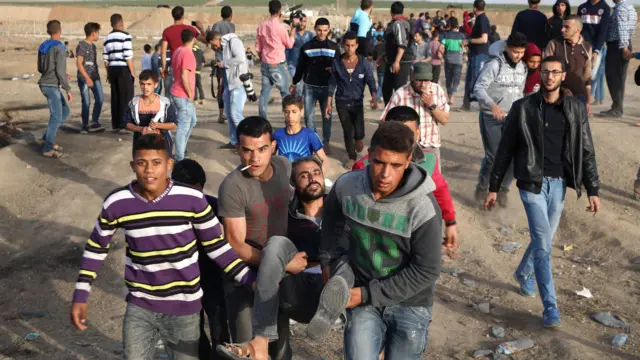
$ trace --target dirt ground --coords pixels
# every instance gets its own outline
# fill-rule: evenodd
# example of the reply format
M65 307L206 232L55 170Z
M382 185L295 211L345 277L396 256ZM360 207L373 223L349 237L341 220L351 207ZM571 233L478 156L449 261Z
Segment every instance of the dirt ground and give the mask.
M514 184L509 209L482 212L472 196L483 152L478 127L477 112L464 113L452 112L449 125L441 128L443 172L450 185L458 216L461 247L457 260L444 260L445 267L465 272L456 276L443 273L439 282L425 359L468 359L475 349L491 349L505 340L532 339L536 346L512 357L516 359L640 359L640 339L632 330L626 345L620 349L611 346L612 337L623 330L604 327L588 318L593 311L610 311L624 319L633 329L640 325L640 203L632 200L631 185L640 162L640 129L632 126L640 117L640 96L632 78L638 62L630 65L624 118L618 120L592 119L591 123L601 179L602 212L595 217L585 211L586 199L576 199L575 192L568 190L565 211L554 243L553 266L563 325L558 331L542 329L540 300L519 297L512 275L528 242L527 221ZM119 232L105 265L94 284L89 301L89 329L82 333L70 326L68 312L84 244L94 224L103 198L113 189L134 179L129 167L131 135L106 133L82 135L60 130L57 141L70 156L58 161L43 158L32 142L0 148L0 260L0 359L119 359L124 306L124 236ZM11 77L35 73L36 41L9 42L0 43L0 109L9 109L14 122L37 138L42 135L49 116L37 84L37 76L27 80L8 81ZM205 105L198 108L199 121L188 147L208 173L207 193L216 194L222 178L240 162L234 154L216 149L227 140L228 126L215 123L219 110L207 90ZM314 343L302 336L303 325L294 328L295 359L341 359L342 338L339 332L333 333L325 343ZM329 177L334 180L344 171L339 164L347 159L338 118L333 120L333 162ZM79 126L80 107L73 60L69 62L74 97L69 125ZM366 111L367 138L375 131L381 110ZM284 126L278 100L268 111L275 128ZM108 126L110 121L110 98L108 84L104 82L106 99L101 122ZM507 334L502 341L489 336L491 326L502 326ZM501 244L515 241L523 246L512 253L503 253ZM574 293L584 287L590 289L595 298L585 300ZM490 301L491 314L483 314L472 305ZM245 116L257 114L257 103L246 103ZM39 340L23 340L27 333L39 333ZM253 85L259 88L259 68L251 69L258 76ZM562 245L573 245L573 251L562 251ZM594 113L606 109L606 105L594 107ZM471 279L476 286L463 285Z

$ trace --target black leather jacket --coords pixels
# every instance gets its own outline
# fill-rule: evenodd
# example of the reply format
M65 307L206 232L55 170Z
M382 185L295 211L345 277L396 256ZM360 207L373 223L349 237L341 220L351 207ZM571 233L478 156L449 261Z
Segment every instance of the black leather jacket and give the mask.
M515 176L518 188L537 194L541 192L544 162L543 119L542 112L543 98L540 91L514 102L507 117L501 141L496 156L490 179L490 192L497 192L513 158ZM565 170L565 179L568 186L576 190L578 197L581 197L581 184L585 187L589 196L597 196L599 189L599 179L594 148L586 109L579 99L571 96L563 96L562 102L567 128L563 157Z

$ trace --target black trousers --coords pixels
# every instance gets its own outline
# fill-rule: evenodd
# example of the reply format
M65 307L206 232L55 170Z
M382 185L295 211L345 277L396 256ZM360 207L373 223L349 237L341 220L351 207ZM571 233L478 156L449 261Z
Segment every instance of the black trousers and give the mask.
M205 96L204 97L204 92L203 88L201 75L200 73L196 73L195 82L196 80L196 93L195 100L204 100Z
M442 65L432 65L432 82L438 85L441 72L441 69Z
M623 113L623 105L625 89L625 85L629 61L624 59L622 53L622 49L620 49L617 40L616 42L607 42L607 52L605 60L605 76L609 91L612 98L612 103L611 110L618 112Z
M224 275L221 269L214 264L207 263L213 261L208 258L199 259L201 271L201 287L203 291L202 306L200 324L199 360L218 360L223 358L215 351L216 346L230 342L223 282ZM211 337L211 343L205 331L205 313L207 318ZM201 252L200 256L208 256Z
M341 104L336 104L336 107L339 118L342 125L346 150L348 155L349 159L356 160L357 158L357 154L355 144L355 140L363 140L365 136L364 115L364 109L363 104L351 104L347 105Z
M407 84L409 81L411 69L411 63L401 63L399 73L395 74L391 73L390 67L392 67L388 62L388 66L385 70L383 86L382 90L385 106L389 102L392 96L394 91L403 86Z
M133 97L134 91L133 86L133 79L127 66L110 66L108 69L108 76L111 87L111 105L112 129L121 129L123 125L123 119L126 107Z

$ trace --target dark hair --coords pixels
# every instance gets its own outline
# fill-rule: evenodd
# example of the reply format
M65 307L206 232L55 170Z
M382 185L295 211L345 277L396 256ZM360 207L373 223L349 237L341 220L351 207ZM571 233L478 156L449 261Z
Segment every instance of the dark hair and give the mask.
M69 41L65 41L64 44L65 45L69 45Z
M147 134L141 136L134 140L133 145L133 149L132 153L135 158L136 151L146 150L150 150L167 151L166 144L164 137L160 134Z
M292 164L291 171L290 180L292 184L295 184L296 178L296 168L301 164L309 162L313 162L320 167L320 171L323 172L322 167L322 163L320 159L314 156L307 156L309 157L304 157L296 159Z
M512 33L508 38L506 43L507 47L526 48L528 44L527 38L524 34L520 32L515 32L517 33Z
M157 44L154 46L154 50L157 52L160 48L161 50L161 44Z
M384 26L380 24L379 24L376 29L379 30L384 29Z
M384 121L379 127L372 136L370 148L373 150L379 148L390 151L408 155L412 154L415 145L414 140L415 135L408 127L401 123L396 121Z
M227 5L227 6L222 7L221 12L221 16L223 19L227 19L231 17L233 13L232 8L232 7Z
M88 22L90 23L85 24L84 29L85 35L88 36L94 33L94 32L98 32L101 28L101 25L97 23L93 22Z
M315 27L322 26L330 26L330 23L328 19L323 17L321 17L317 19L315 23Z
M414 13L410 13L410 18L411 18L415 17Z
M110 23L112 27L114 27L118 25L119 23L123 21L123 18L121 14L116 13L110 16Z
M183 18L184 16L184 8L181 6L177 6L172 9L171 13L174 20L179 20Z
M552 56L548 56L542 59L540 66L540 69L544 63L556 62L561 64L562 71L565 72L566 72L565 62L563 61L561 57L553 55Z
M173 170L171 176L173 180L192 186L199 185L204 186L206 182L206 174L204 170L200 164L196 161L192 159L184 159L174 163Z
M181 39L183 43L184 45L194 39L195 35L194 36L193 30L189 29L184 29L181 33Z
M536 5L540 3L542 1L540 0L528 0L529 4Z
M60 21L56 20L51 20L47 22L47 33L50 35L56 34L60 32L61 30L61 25Z
M152 80L156 83L160 82L159 81L159 75L155 73L150 70L143 70L139 75L139 81L146 81L151 79Z
M450 24L451 29L454 29L459 27L459 22L457 18L455 17L451 17L449 21L449 26Z
M150 52L152 48L151 45L147 44L145 44L143 48L145 53L146 53Z
M491 25L491 29L492 31L496 31L497 30L497 26L495 25Z
M451 16L449 14L445 13L444 18L445 20L449 18Z
M440 34L440 32L436 29L435 28L432 32L432 37L435 38L439 36ZM450 27L454 28L453 25Z
M358 43L358 38L356 33L352 31L349 31L345 33L342 40L343 42L347 40L356 40L356 43ZM379 37L381 37L380 35Z
M236 129L236 135L239 142L241 135L247 136L249 137L258 138L265 134L269 134L270 141L273 139L273 130L271 125L268 120L259 116L250 116L241 121L238 125Z
M484 0L475 0L473 4L473 7L477 9L479 11L485 11L486 7L486 4Z
M360 7L363 10L367 10L373 6L373 1L371 0L361 0Z
M403 14L404 10L404 5L402 2L398 1L395 2L391 4L391 13L394 15L399 15Z
M297 106L300 110L304 109L304 102L302 98L298 96L290 95L286 95L282 100L282 109L284 110L287 106L291 106L293 105Z
M422 13L419 13L419 17L420 17L424 16L424 12L420 12Z
M421 31L416 31L415 34L420 35L420 37L424 38L427 36Z
M406 106L396 106L398 107L391 108L386 115L384 121L397 121L402 123L407 122L413 121L420 125L420 117L416 110L410 107Z
M281 2L278 0L270 0L268 4L269 12L271 15L275 15L277 14L281 11L282 7Z
M206 34L206 42L208 43L213 40L219 37L221 37L221 33L216 31L211 31Z

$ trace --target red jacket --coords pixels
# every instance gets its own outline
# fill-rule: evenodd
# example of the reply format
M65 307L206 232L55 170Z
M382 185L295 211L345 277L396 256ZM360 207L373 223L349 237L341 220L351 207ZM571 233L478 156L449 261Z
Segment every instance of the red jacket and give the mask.
M463 16L463 23L461 28L461 32L465 34L467 37L471 37L472 30L473 26L469 23L470 18L471 19L468 11L464 11Z
M448 184L443 176L440 172L438 167L439 161L438 157L433 151L426 149L422 149L422 155L414 153L413 161L425 169L432 178L436 186L436 190L434 191L434 195L442 212L442 217L445 222L450 222L455 221L455 209L449 189ZM358 170L365 169L368 164L368 155L359 160L353 165L352 170Z
M533 72L528 69L528 77L527 77L523 93L526 95L539 91L541 85L540 74L540 66ZM526 49L523 59L526 62L532 56L536 55L541 57L542 53L540 49L533 43L529 43Z

